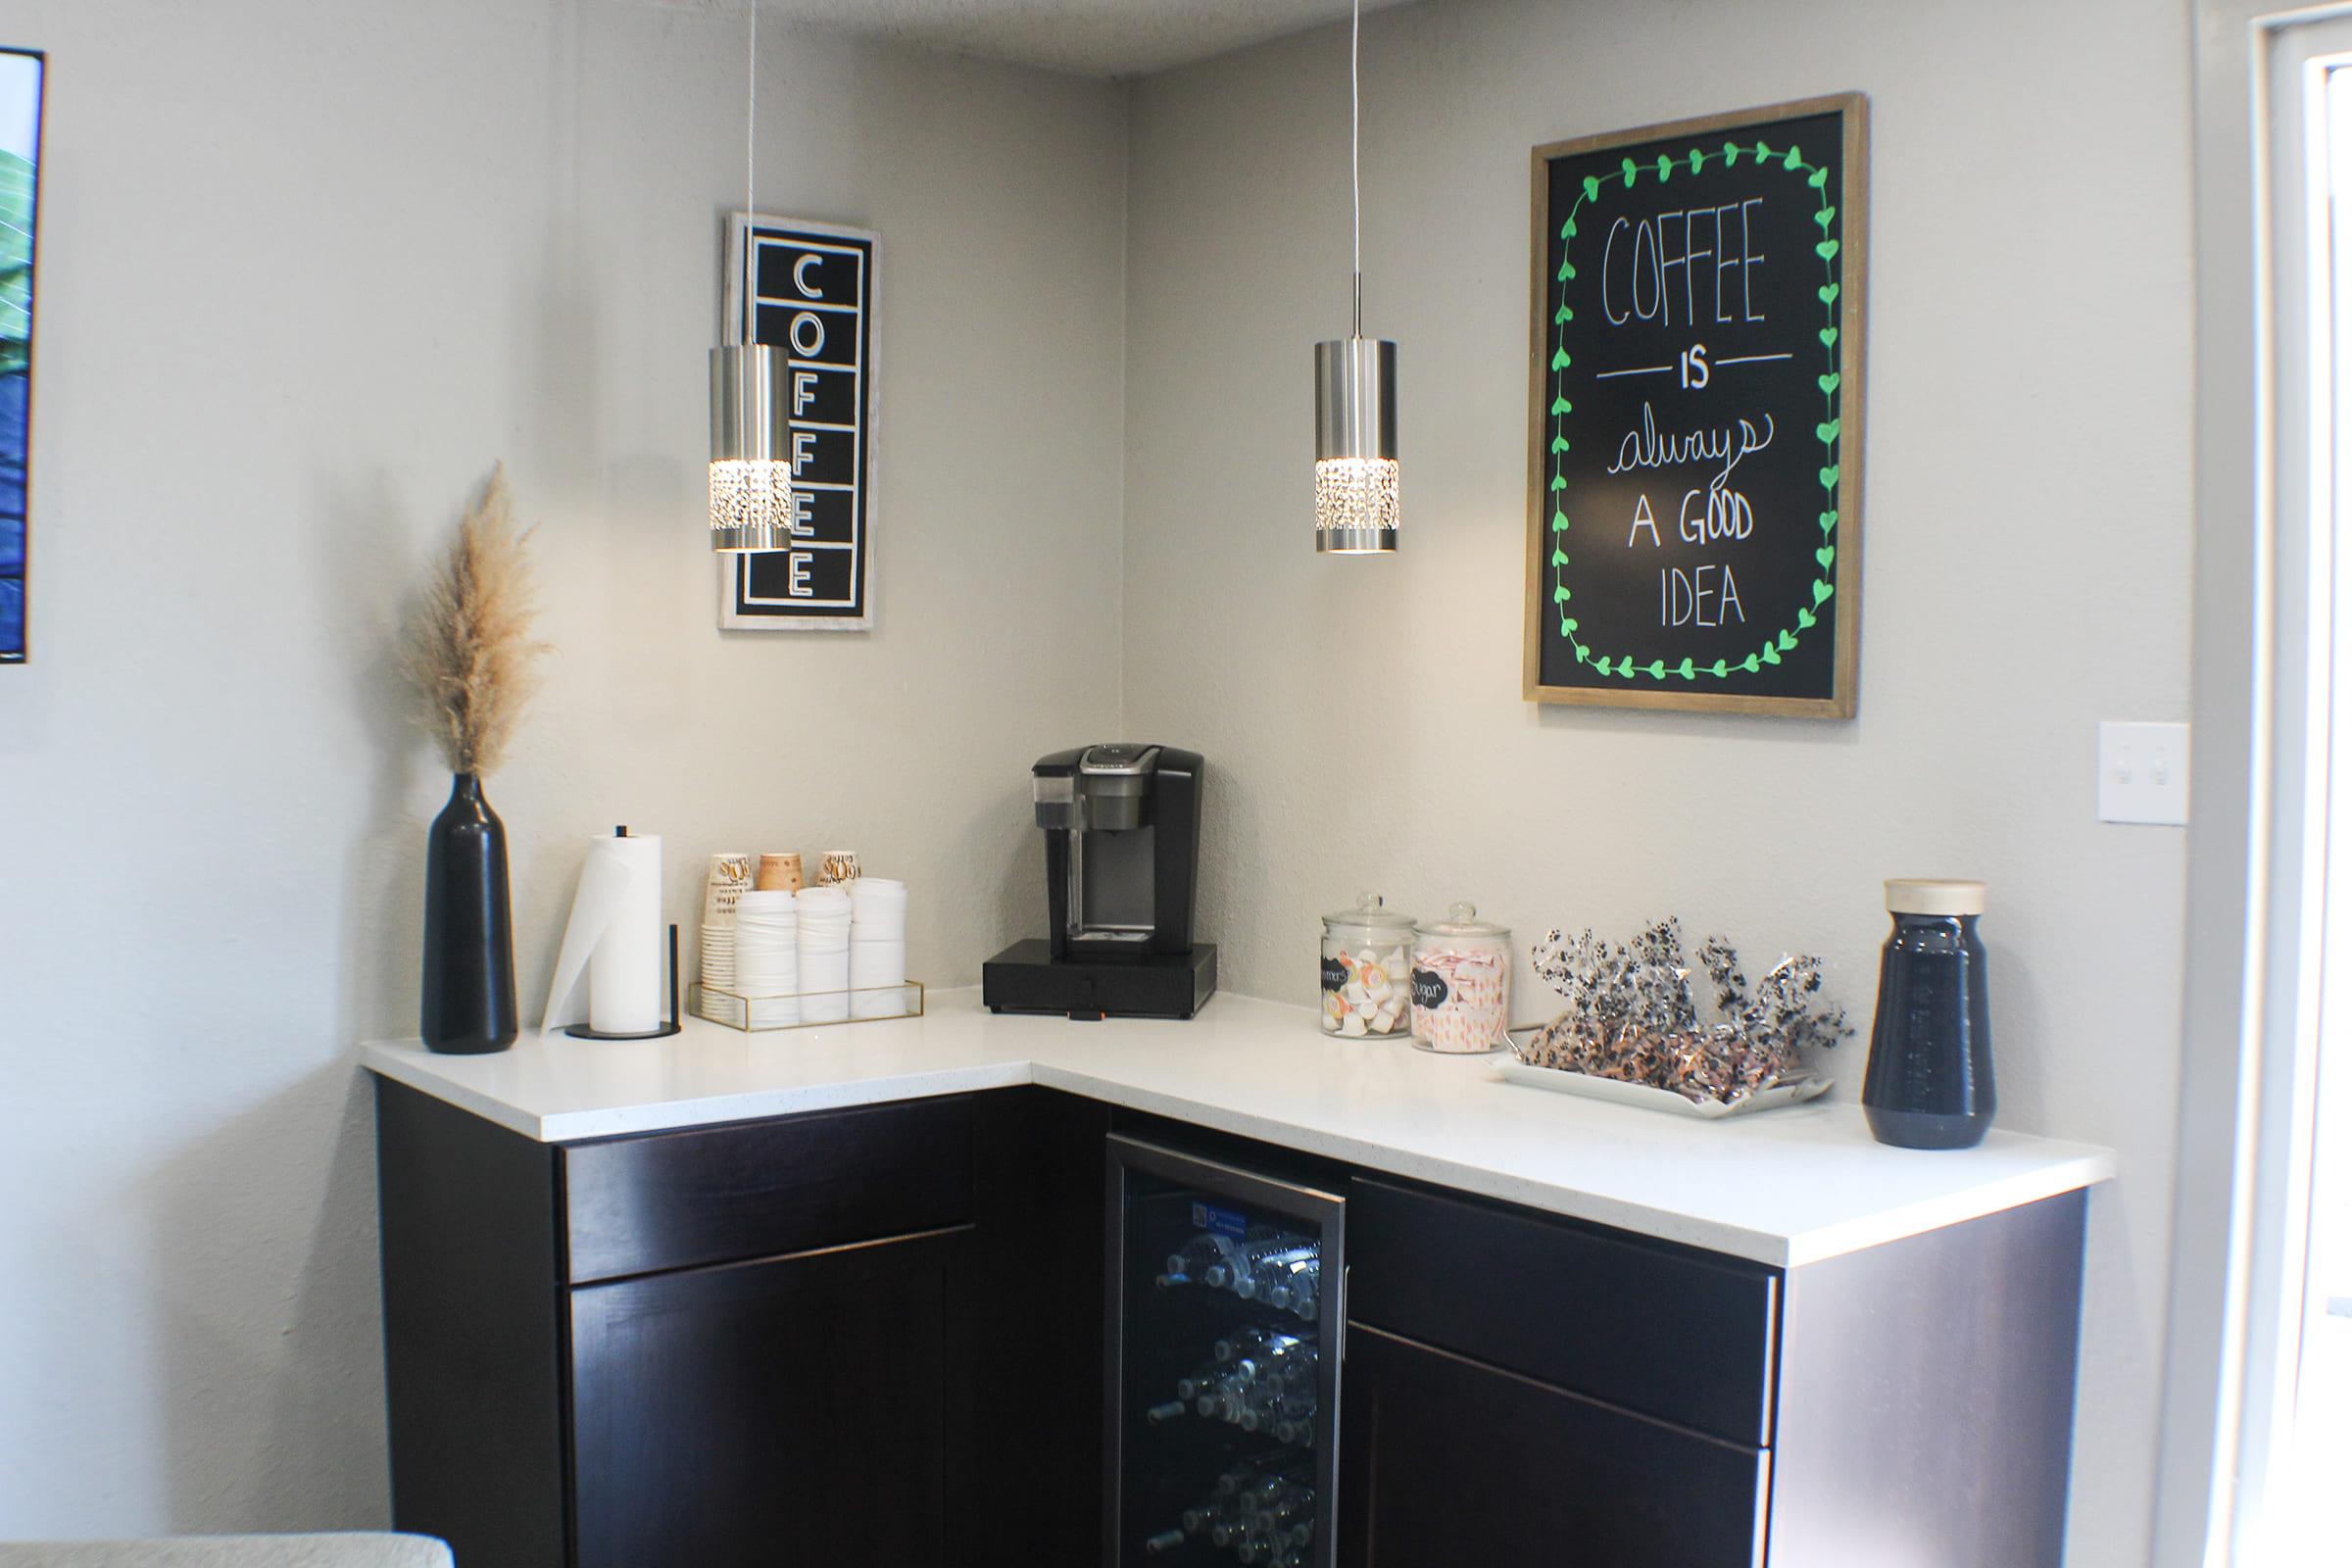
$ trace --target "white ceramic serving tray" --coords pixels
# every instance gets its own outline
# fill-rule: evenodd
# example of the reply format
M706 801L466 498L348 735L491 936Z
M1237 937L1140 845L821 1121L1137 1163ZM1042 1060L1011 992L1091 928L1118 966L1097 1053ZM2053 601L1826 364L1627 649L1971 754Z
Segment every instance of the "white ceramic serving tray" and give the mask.
M1536 1067L1509 1056L1495 1065L1496 1076L1506 1082L1690 1117L1712 1120L1763 1111L1819 1098L1835 1081L1817 1077L1783 1083L1731 1103L1697 1102L1669 1090L1558 1069Z

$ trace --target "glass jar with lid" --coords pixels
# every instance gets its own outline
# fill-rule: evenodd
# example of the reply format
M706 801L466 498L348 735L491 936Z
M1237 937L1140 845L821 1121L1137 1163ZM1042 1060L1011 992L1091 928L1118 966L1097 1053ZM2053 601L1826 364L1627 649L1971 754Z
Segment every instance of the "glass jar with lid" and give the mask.
M1325 1032L1350 1037L1392 1037L1406 1033L1410 1027L1408 965L1416 926L1413 919L1387 906L1381 895L1364 893L1353 908L1324 914L1321 953L1322 1026Z
M1411 1025L1416 1046L1442 1054L1485 1054L1506 1046L1512 958L1509 928L1477 918L1475 906L1465 902L1451 905L1446 919L1416 925L1411 966Z

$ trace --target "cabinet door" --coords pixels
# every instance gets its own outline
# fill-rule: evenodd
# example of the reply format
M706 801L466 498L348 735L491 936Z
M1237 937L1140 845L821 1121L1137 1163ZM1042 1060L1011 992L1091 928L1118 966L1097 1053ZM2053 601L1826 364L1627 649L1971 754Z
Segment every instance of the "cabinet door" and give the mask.
M1347 1344L1343 1406L1340 1562L1348 1568L1750 1568L1760 1561L1768 1454L1624 1411L1388 1334L1351 1324Z
M878 1565L920 1568L958 1561L968 1500L964 1476L972 1440L967 1310L970 1232L963 1229L581 1288L571 1293L576 1560L580 1568L698 1568Z

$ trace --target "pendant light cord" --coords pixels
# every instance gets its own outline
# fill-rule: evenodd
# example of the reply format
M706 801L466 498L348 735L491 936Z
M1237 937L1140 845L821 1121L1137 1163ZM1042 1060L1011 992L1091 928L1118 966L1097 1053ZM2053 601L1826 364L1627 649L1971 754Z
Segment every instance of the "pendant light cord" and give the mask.
M1361 0L1354 0L1351 13L1350 56L1350 153L1352 238L1351 261L1351 336L1361 337L1361 199L1360 176L1360 24Z
M749 40L747 50L747 191L746 209L747 225L756 210L756 149L758 15L760 0L749 0Z

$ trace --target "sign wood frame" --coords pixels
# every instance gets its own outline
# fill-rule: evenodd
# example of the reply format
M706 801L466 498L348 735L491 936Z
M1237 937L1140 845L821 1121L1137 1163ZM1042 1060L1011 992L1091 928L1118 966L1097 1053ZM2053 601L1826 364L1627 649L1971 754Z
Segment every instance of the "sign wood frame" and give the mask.
M1858 674L1867 211L1868 98L1849 92L1540 145L1531 152L1532 302L1529 359L1529 489L1522 696L1532 702L1843 719L1854 714ZM1694 308L1686 312L1677 363L1630 367L1590 363L1598 328L1631 325L1642 346L1671 358L1672 289L1694 293L1702 255L1714 285L1714 310L1739 347L1759 349L1707 361ZM1811 319L1775 321L1767 342L1750 291L1755 270L1787 254L1792 213L1802 220L1826 282L1783 267L1771 286L1802 286L1820 305ZM1624 551L1644 547L1657 559L1657 625L1724 631L1693 645L1627 633L1652 611L1646 577L1636 612ZM1740 416L1707 428L1693 403L1719 369L1762 387ZM1613 301L1617 246L1648 245L1657 323L1634 318L1641 286ZM1679 469L1674 489L1599 517L1576 514L1601 496L1622 501L1635 469ZM1739 198L1734 172L1760 192L1801 196L1773 214L1774 251L1756 254L1751 223L1767 196ZM1672 377L1627 384L1685 392L1658 420L1645 393L1636 421L1612 378ZM1740 562L1759 586L1789 590L1752 607L1721 592ZM1782 127L1835 116L1836 172L1819 123L1792 137ZM1679 195L1707 182L1708 206L1671 210ZM1734 477L1776 485L1757 508ZM1668 219L1682 221L1681 258L1668 257ZM1740 317L1723 317L1725 287L1742 289ZM1702 251L1693 233L1703 213L1715 230ZM1619 417L1592 410L1575 419L1579 393ZM1724 262L1736 223L1743 259ZM1703 473L1704 491L1683 483Z

